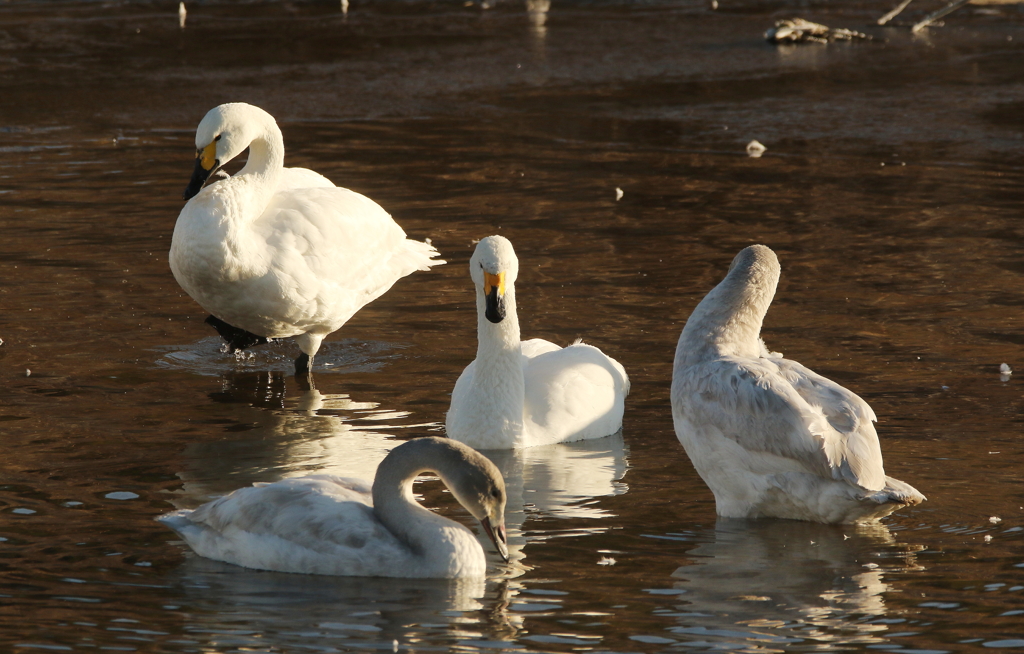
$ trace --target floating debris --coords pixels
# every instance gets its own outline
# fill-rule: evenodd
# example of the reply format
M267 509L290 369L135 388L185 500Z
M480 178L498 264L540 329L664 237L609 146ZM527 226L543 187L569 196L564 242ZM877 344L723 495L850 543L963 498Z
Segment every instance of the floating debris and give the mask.
M746 151L749 157L754 158L759 158L766 152L767 148L757 140L753 140L747 144Z
M987 543L991 542L993 538L991 535L985 535L984 537L984 541Z
M624 191L620 188L616 186L615 193L615 197L616 201L617 201L621 200L624 195Z
M599 565L610 566L616 564L616 560L611 557L603 557L596 563Z
M989 522L993 524L997 524L1003 521L1001 518L996 516L992 516L989 518Z
M349 0L340 0L340 6L343 16L347 17L347 15L349 8Z
M25 375L26 377L30 377L32 373L30 369L26 369L25 371Z
M800 18L778 20L774 27L766 31L764 35L767 41L778 44L783 43L828 43L834 41L872 40L872 37L866 34L842 28L832 28Z
M184 2L179 2L178 13L179 23L179 27L183 30L185 26L187 13Z
M1002 363L999 368L1000 376L1000 381L1005 382L1009 381L1011 375L1013 371L1009 365L1005 363Z

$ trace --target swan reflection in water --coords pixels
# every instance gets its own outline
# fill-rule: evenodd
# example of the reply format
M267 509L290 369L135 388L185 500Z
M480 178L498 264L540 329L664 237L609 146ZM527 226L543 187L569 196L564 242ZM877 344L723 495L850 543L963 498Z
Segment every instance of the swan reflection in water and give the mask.
M410 641L443 642L503 634L506 628L484 608L492 603L485 579L404 579L357 577L330 577L251 570L191 555L169 580L177 589L176 595L188 604L182 612L185 633L200 646L236 651L252 647L262 652L269 642L282 651L391 651L395 639L405 649Z
M222 438L198 440L185 447L183 467L178 474L184 485L171 501L178 508L191 508L255 482L270 482L285 478L321 473L372 480L380 462L391 449L405 441L396 434L439 429L439 423L413 422L408 412L383 409L375 402L358 401L345 394L327 394L313 387L296 392L295 379L284 372L236 372L224 376L222 389L209 395L219 405L217 415ZM561 530L547 522L543 531L532 532L523 526L528 517L601 519L612 516L597 505L596 498L625 493L628 488L622 480L627 470L627 453L621 434L604 438L511 451L483 451L498 467L505 479L507 495L506 520L512 564L503 574L517 577L524 569L521 563L527 542L604 531L603 524L586 529ZM440 511L475 529L477 523L455 507ZM421 493L447 493L439 483L417 486Z
M608 529L600 522L589 528L559 529L557 523L545 522L543 530L530 529L527 523L530 518L601 519L615 516L599 506L598 498L623 494L629 487L622 481L628 468L626 448L621 433L603 438L513 450L484 450L480 451L495 463L505 479L507 498L505 515L510 560L508 577L517 577L528 569L521 563L525 556L524 549L528 543L547 540L551 538L599 533Z
M687 552L694 562L678 568L673 574L673 590L653 592L679 593L675 616L682 625L667 629L692 646L694 639L729 647L803 642L832 645L886 643L885 634L890 627L878 620L887 614L884 594L894 589L884 581L885 574L919 569L914 552L924 548L898 543L883 524L831 525L785 520L719 519L710 540ZM702 534L678 535L680 539L702 540Z
M210 431L221 431L220 438L213 440L206 434L185 447L182 469L177 473L184 485L173 503L179 508L190 508L255 482L270 482L285 478L321 473L372 480L377 466L392 448L404 442L391 434L425 425L408 423L409 412L381 409L378 403L354 400L346 394L324 393L312 386L296 389L294 377L283 372L236 372L224 376L221 390L209 394L218 405L216 423Z

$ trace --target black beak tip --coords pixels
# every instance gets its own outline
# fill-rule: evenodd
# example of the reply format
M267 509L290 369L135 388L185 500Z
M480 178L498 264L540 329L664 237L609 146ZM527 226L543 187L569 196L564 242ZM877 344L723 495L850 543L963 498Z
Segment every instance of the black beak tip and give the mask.
M490 293L486 296L485 309L485 317L492 323L497 324L503 321L505 314L504 299L498 297L498 293L497 288L492 288Z
M485 312L485 317L492 323L496 324L500 323L503 319L503 314L502 316L498 310L490 308L489 306Z

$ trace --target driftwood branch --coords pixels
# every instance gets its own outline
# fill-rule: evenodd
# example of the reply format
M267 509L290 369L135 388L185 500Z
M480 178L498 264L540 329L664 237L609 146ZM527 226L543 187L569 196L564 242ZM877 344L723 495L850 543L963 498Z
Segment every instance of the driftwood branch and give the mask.
M911 31L915 33L937 20L953 12L970 3L972 0L956 0L943 8L934 12L912 26Z
M877 25L884 25L901 13L913 0L903 0L897 7L877 20Z

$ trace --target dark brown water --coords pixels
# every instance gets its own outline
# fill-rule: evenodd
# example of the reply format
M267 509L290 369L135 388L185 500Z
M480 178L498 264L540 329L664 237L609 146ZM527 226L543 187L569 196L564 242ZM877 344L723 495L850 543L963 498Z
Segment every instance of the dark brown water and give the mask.
M10 3L0 6L0 564L0 651L320 652L343 651L847 651L956 652L1024 648L1024 279L1024 14L1016 6L964 9L924 34L869 27L889 3L731 3L712 13L702 3L564 6L556 2L544 26L531 23L517 3L487 11L453 4L356 4L345 21L334 4L190 4L186 29L177 25L176 3ZM495 457L509 480L513 564L493 566L486 584L311 577L248 571L195 558L153 517L248 484L321 470L368 477L386 450L408 437L439 432L456 376L475 354L475 320L467 263L474 241L493 232L511 238L523 264L517 288L524 335L564 343L581 335L625 364L633 383L622 436ZM166 255L192 160L194 127L209 108L234 99L262 105L283 124L290 165L307 166L382 203L415 239L431 238L450 264L406 279L334 335L318 358L315 391L302 391L287 373L297 349L285 341L240 362L222 353L199 308L175 285ZM778 251L784 275L764 333L769 346L852 388L876 409L888 473L916 485L930 500L872 527L834 527L779 521L716 521L713 500L675 439L667 396L675 341L690 310L724 274L735 251L758 241ZM759 36L776 18L793 15L873 32L876 43L776 48ZM434 481L420 491L449 516L468 520ZM751 138L769 147L760 160L744 154ZM1001 362L1022 371L1001 381Z

